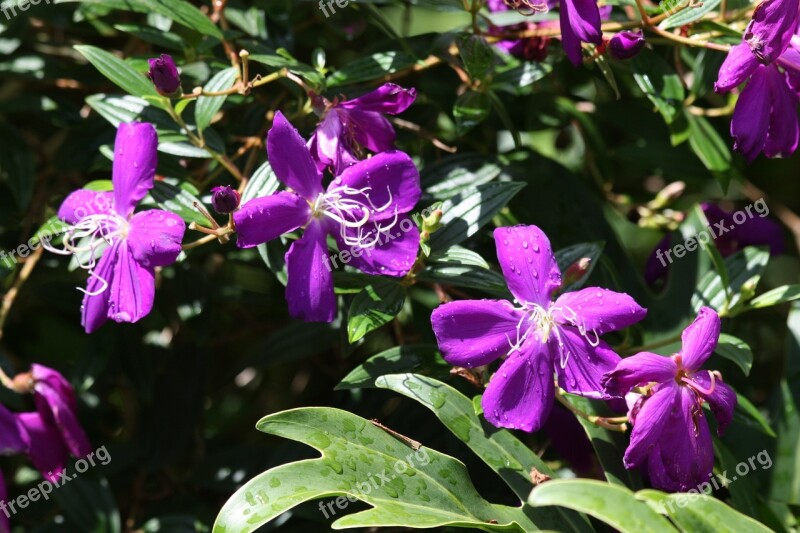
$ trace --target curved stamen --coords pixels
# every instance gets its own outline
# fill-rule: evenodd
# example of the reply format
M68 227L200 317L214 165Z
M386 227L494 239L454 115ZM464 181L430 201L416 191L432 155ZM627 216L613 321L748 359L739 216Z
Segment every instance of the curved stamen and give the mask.
M97 279L102 283L102 287L94 291L89 291L80 287L75 287L80 291L89 296L97 296L103 293L107 289L109 285L107 281L98 275L91 269L89 272L90 277Z
M708 389L704 388L695 381L685 376L681 377L681 381L696 391L704 396L708 396L714 393L716 382L716 376L712 371L708 371L711 381Z
M385 205L376 206L370 197L371 187L366 187L358 189L344 185L332 189L319 195L312 205L312 212L317 216L326 216L340 225L340 236L345 245L352 247L371 248L380 244L383 234L394 228L398 221L399 215L396 207L392 222L372 222L372 227L368 226L373 213L380 213L386 211L394 202L391 189L387 186L389 198ZM356 230L356 235L352 236L352 230Z

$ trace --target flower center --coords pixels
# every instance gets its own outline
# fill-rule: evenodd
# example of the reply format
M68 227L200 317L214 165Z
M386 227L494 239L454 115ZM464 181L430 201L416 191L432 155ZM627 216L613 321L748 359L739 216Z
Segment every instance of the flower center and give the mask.
M678 371L675 377L676 383L680 386L688 387L696 393L701 402L706 397L712 394L715 390L717 378L721 380L721 376L718 371L708 371L710 382L708 389L690 377L689 373L682 365L682 358L680 354L675 354L671 357L678 367Z
M393 202L391 191L387 185L389 197L385 205L376 206L370 198L371 186L358 189L343 185L331 189L319 195L311 206L312 214L315 218L327 217L339 224L342 241L348 246L354 247L370 248L381 242L381 233L390 231L397 223L399 215L395 207L393 220L377 222L370 220L373 213L381 213L387 211L392 206Z

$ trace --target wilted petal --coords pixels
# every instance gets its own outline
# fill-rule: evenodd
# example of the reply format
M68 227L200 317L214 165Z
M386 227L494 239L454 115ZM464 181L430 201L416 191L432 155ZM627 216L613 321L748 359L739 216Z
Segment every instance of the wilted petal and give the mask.
M588 332L595 331L595 336L623 329L643 319L647 312L632 297L625 293L619 293L601 288L591 287L576 291L562 294L556 301L551 309L554 318L561 324L569 324L583 328Z
M718 429L718 434L721 436L733 418L735 408L738 401L736 394L733 389L716 377L712 393L703 395L704 399L708 401L712 411L717 421ZM711 390L711 378L708 372L702 370L690 376L690 378L706 390Z
M714 310L707 307L702 307L694 321L682 332L682 348L680 353L683 367L690 371L699 370L716 348L720 334L721 326L720 318Z
M717 81L714 86L716 92L727 92L738 86L746 80L753 72L759 64L758 59L754 56L749 47L745 42L732 47L720 68Z
M560 387L568 392L595 399L611 399L612 395L605 392L601 384L601 380L605 373L613 371L619 362L621 358L601 339L595 347L575 327L559 327L561 344L558 343L558 339L551 335L549 345L554 354L555 369L558 377Z
M67 447L73 456L80 457L87 455L92 451L89 441L77 418L77 403L74 390L70 383L59 373L49 368L34 363L31 367L31 372L34 383L34 397L37 409L45 422L53 421L60 432Z
M306 224L311 219L311 211L309 203L302 197L292 192L282 191L269 196L256 198L247 202L237 211L233 215L234 222L237 233L237 247L242 248L249 248L267 242Z
M62 220L68 224L73 225L77 223L86 216L98 214L107 214L112 211L113 203L114 193L89 190L85 189L81 189L73 192L67 197L61 205L57 214L58 218Z
M770 116L770 124L764 149L764 153L768 158L789 156L797 150L800 127L797 114L798 96L787 84L785 75L774 66L767 69L769 90L771 96L772 108Z
M554 398L553 357L545 346L538 342L530 340L506 359L491 379L482 397L482 405L486 419L495 426L533 432L538 430L548 418Z
M552 251L549 240L541 229L532 225L527 226L519 225L518 226L497 228L494 233L498 259L509 288L518 301L535 304L548 309L552 292L561 285L561 274Z
M348 112L354 140L360 145L365 147L374 152L378 153L387 151L393 148L396 135L393 127L389 121L379 113L374 112L362 111L356 109Z
M24 451L26 446L20 433L17 421L14 415L0 403L0 455L16 453Z
M69 452L60 434L54 424L48 422L37 412L15 414L22 430L22 435L26 445L26 449L32 463L45 479L52 482L64 468L69 457Z
M516 342L518 325L523 317L522 313L514 309L510 302L495 300L463 300L446 303L436 308L431 315L432 326L444 359L452 365L470 368L487 364L509 352L511 343Z
M158 141L156 131L153 125L148 123L121 123L118 128L115 143L112 176L114 200L114 208L121 215L126 218L130 215L139 201L143 198L153 186L157 164L157 151Z
M791 39L797 28L798 14L798 5L797 0L763 0L756 6L751 21L744 32L743 39L748 45L753 54L764 64L768 64L776 60L787 48Z
M636 387L645 385L652 382L664 383L675 379L679 368L671 358L647 352L640 352L633 356L622 359L612 371L605 374L601 380L602 387L610 394L614 396L621 396Z
M308 147L298 132L279 110L275 115L273 125L268 134L267 147L269 162L277 177L287 186L306 199L313 201L323 190L321 183L322 178L312 158Z
M371 210L370 221L380 221L393 219L397 213L405 213L412 210L419 200L421 193L419 172L408 155L398 150L379 154L349 167L328 186L328 193L344 186L365 192L356 194L347 194L347 198L359 202Z
M396 114L405 111L414 101L416 97L416 92L415 88L407 89L392 83L387 83L373 91L362 96L354 99L342 102L337 106L346 109L359 109L364 111L368 111L392 114Z
M322 225L315 220L306 227L303 237L292 244L285 257L288 274L286 293L290 316L309 322L330 322L335 318L336 308L332 271L327 267L328 259L327 237Z
M127 241L134 259L141 265L145 267L161 267L174 263L181 251L181 245L185 230L185 224L182 218L174 213L158 210L147 210L135 214L130 221Z
M341 236L341 228L337 228L335 235L340 252L346 250L350 254L346 262L341 252L338 256L342 263L348 264L368 274L401 277L406 275L412 268L415 262L419 251L420 237L419 231L416 225L408 215L400 215L394 227L377 236L375 227L369 230L362 228L362 239L367 244L375 244L371 246L351 246L345 243ZM349 238L354 239L358 236L358 230L351 228L345 228L345 233Z
M749 83L740 95L735 107L731 122L731 134L734 139L734 149L740 152L750 162L754 160L763 149L765 144L769 125L771 107L770 94L767 82L766 66L759 65L752 75Z
M680 388L672 381L663 385L651 396L642 401L634 419L630 442L623 459L625 467L630 469L642 465L653 448L659 441L673 409L678 400Z

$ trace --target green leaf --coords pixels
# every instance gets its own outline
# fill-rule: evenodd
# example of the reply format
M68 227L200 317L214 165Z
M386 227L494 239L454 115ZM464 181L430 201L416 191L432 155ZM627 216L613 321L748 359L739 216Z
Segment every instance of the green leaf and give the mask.
M202 132L206 127L210 125L213 118L220 109L228 96L202 96L198 97L195 111L195 117L197 129ZM204 87L204 91L209 92L220 92L231 88L236 80L239 73L239 69L234 67L230 67L217 73Z
M242 194L241 203L243 204L252 199L273 194L279 188L280 183L270 165L269 162L265 162L255 171L249 180Z
M432 234L429 243L433 251L446 249L453 245L462 242L473 235L493 217L524 187L526 183L516 182L496 182L466 189L445 201L442 206L443 216L441 221L442 227Z
M194 207L194 201L202 205L198 198L183 188L174 183L159 180L155 182L153 187L150 191L149 196L152 201L161 208L179 215L182 219L188 223L195 223L202 226L209 227L211 226L210 222ZM145 199L143 203L150 203L149 199Z
M97 479L92 476L76 476L72 477L71 481L53 492L52 496L63 510L66 516L79 531L100 531L110 533L117 533L122 530L119 512L112 492L107 481L103 478ZM74 466L69 468L74 472Z
M488 183L502 175L503 170L498 161L483 154L458 154L446 158L424 169L421 176L421 183L424 191L437 199L447 199L468 188Z
M553 68L550 64L536 62L522 61L512 68L505 69L499 68L494 77L491 84L491 89L495 91L501 91L516 95L521 95L530 94L533 90L533 84L542 79L551 73Z
M656 490L648 489L636 493L636 498L645 501L656 511L669 517L678 527L681 531L696 533L767 533L773 531L749 517L740 513L724 503L714 498L701 494L666 494Z
M403 52L395 51L374 54L354 60L336 71L328 77L327 82L328 87L333 87L382 79L387 75L393 74L401 70L414 66L418 62L415 58Z
M573 480L552 480L536 487L529 496L528 503L535 507L550 506L554 505L564 507L588 514L609 525L622 533L661 532L675 531L668 521L659 515L646 504L636 499L633 492L620 486L593 480L575 479Z
M112 54L94 46L86 45L76 45L75 48L99 71L106 77L121 88L130 94L137 97L154 97L153 104L163 108L164 98L157 93L152 83L144 74L137 71L126 62Z
M732 156L728 145L705 117L699 116L686 112L686 117L689 122L689 143L691 148L705 166L717 179L723 191L726 192L732 175Z
M249 533L305 501L323 498L320 509L326 509L327 520L340 516L342 508L324 506L342 496L351 501L361 500L369 505L369 509L342 516L329 526L334 529L362 527L393 527L410 524L416 527L434 528L446 526L471 527L489 531L530 531L536 528L521 509L492 504L483 499L477 492L464 465L451 457L402 439L353 414L332 408L310 407L281 412L263 418L256 426L260 431L307 444L322 453L321 457L287 464L268 470L246 483L224 505L214 525L215 533Z
M769 259L769 252L766 248L749 247L725 259L726 270L728 274L729 284L730 302L726 293L724 281L715 270L707 272L700 280L692 297L692 305L696 313L703 306L711 307L723 316L734 316L743 310L743 306L752 296Z
M487 118L490 112L491 106L491 99L486 93L469 90L456 98L453 109L453 114L456 120L457 129L460 135L464 134Z
M354 369L340 381L334 390L354 389L366 387L374 387L376 379L386 374L393 374L403 372L411 372L424 367L438 366L449 370L449 365L445 363L439 354L438 347L432 344L423 344L415 345L411 344L393 347L369 358L363 363Z
M673 122L679 115L685 96L684 88L681 79L670 65L659 55L648 49L643 49L632 61L635 80L647 98L652 102L668 124Z
M775 433L760 411L744 396L736 392L737 402L734 412L733 420L767 435L771 437L775 437Z
M800 284L786 285L773 289L758 296L749 303L749 309L755 309L768 307L800 299Z
M456 41L457 47L467 73L472 80L485 81L491 76L496 59L496 56L492 48L483 37L468 33L458 35Z
M745 375L749 375L750 370L753 362L753 354L748 344L740 339L728 334L720 334L720 337L715 352L739 366Z
M490 269L489 264L477 253L457 245L455 245L445 250L434 253L429 257L428 263L470 266L479 267L485 269Z
M660 28L666 30L679 27L690 24L702 18L709 13L716 11L720 3L720 0L705 0L701 1L695 0L684 0L676 4L682 6L689 4L689 6L670 16L659 24Z
M494 296L505 298L512 298L504 278L501 274L484 268L470 265L452 265L442 263L429 265L422 271L417 273L415 278L419 280L453 286L477 289L484 291Z
M379 279L368 286L354 298L349 311L348 338L351 344L359 340L368 333L390 322L402 309L405 299L405 289L396 282Z

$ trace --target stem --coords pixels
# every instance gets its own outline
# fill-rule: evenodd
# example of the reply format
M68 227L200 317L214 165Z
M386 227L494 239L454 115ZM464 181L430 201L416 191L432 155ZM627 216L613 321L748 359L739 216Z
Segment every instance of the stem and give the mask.
M3 336L3 329L12 306L21 288L30 276L32 272L42 255L44 248L40 245L35 251L25 262L21 269L18 277L8 292L4 295L0 309L0 340Z
M216 234L209 234L204 237L197 240L191 243L180 246L183 251L191 249L201 246L209 242L211 242L218 238Z
M607 418L588 414L574 406L564 397L565 391L556 385L556 399L574 414L579 417L584 419L598 426L612 431L627 432L627 417L621 417ZM615 420L622 420L622 423L614 423Z
M9 378L2 368L1 366L0 368L0 383L4 386L9 389L14 390L13 381L11 378Z

